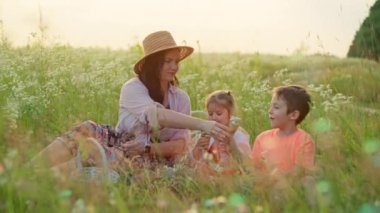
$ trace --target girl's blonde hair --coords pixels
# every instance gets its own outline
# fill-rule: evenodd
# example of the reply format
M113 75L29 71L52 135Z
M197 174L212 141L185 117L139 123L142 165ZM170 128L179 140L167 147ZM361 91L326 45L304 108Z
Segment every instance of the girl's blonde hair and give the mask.
M235 105L234 99L230 91L222 90L217 90L208 95L206 99L205 106L207 110L209 104L211 103L215 103L221 105L227 109L229 113L229 115L234 115Z

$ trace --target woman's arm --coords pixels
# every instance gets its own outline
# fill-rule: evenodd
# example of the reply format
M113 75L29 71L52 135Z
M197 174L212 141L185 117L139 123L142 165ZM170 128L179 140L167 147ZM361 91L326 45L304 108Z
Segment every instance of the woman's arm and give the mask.
M214 121L204 120L196 118L180 113L174 111L161 108L156 108L155 106L151 106L148 115L148 119L151 123L153 127L156 126L160 126L174 128L196 130L200 130L205 132L209 134L219 140L223 140L230 136L228 127Z
M143 124L147 124L154 130L159 130L159 127L165 127L181 129L200 130L210 134L216 138L222 139L228 136L229 128L214 121L203 120L171 110L158 107L158 104L153 102L153 101L149 96L148 92L144 85L137 79L133 79L125 84L122 89L120 99L120 115L124 112L134 114L139 122ZM119 123L124 120L122 115L119 119ZM124 124L128 126L132 124ZM122 127L120 131L124 130Z

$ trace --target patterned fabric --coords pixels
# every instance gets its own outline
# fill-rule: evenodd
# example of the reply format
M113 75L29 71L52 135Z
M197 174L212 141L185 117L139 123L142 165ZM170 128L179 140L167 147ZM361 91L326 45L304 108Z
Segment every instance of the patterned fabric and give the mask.
M90 120L87 120L76 126L62 136L58 138L70 151L73 157L77 156L77 152L79 147L79 143L87 138L93 138L97 140L101 145L104 149L106 156L107 160L111 166L118 164L119 159L118 159L117 155L122 153L122 151L117 149L114 145L116 135L110 125L100 125Z
M101 144L96 139L92 138L87 138L86 142L91 142L96 148L101 157L101 161L100 165L87 167L83 167L82 160L82 155L80 150L79 148L77 153L76 160L76 171L73 172L74 176L73 177L78 180L89 181L95 181L96 183L109 182L116 183L119 179L120 175L114 170L109 166L106 155L105 150Z
M120 134L116 134L112 127L110 125L98 124L90 120L87 120L76 126L62 136L55 139L62 142L70 151L73 157L78 156L78 150L80 142L92 137L101 145L104 150L109 167L115 170L142 169L144 168L153 169L157 168L161 164L171 166L172 164L171 160L161 159L144 153L136 156L128 156L127 152L124 152L119 148L122 143L127 143L135 139L135 137L126 133ZM89 173L93 173L95 169L87 169L91 167L84 167L84 170L89 170Z

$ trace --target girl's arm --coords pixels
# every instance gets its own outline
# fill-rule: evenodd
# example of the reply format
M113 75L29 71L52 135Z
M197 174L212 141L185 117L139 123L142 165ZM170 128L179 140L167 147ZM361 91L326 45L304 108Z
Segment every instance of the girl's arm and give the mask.
M193 150L193 155L194 159L199 160L202 158L202 154L206 151L208 150L208 148L210 141L210 136L208 135L205 135L201 136L197 142L197 143Z

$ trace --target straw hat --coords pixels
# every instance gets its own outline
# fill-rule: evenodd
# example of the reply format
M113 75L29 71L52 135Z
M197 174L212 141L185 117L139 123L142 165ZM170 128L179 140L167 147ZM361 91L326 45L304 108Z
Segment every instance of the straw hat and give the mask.
M143 40L144 56L143 58L142 58L135 64L134 69L135 73L137 74L141 71L144 64L146 58L156 53L167 50L172 49L178 49L179 51L179 60L182 60L188 56L192 53L194 49L192 47L186 46L178 46L169 32L165 31L159 31L150 34Z

